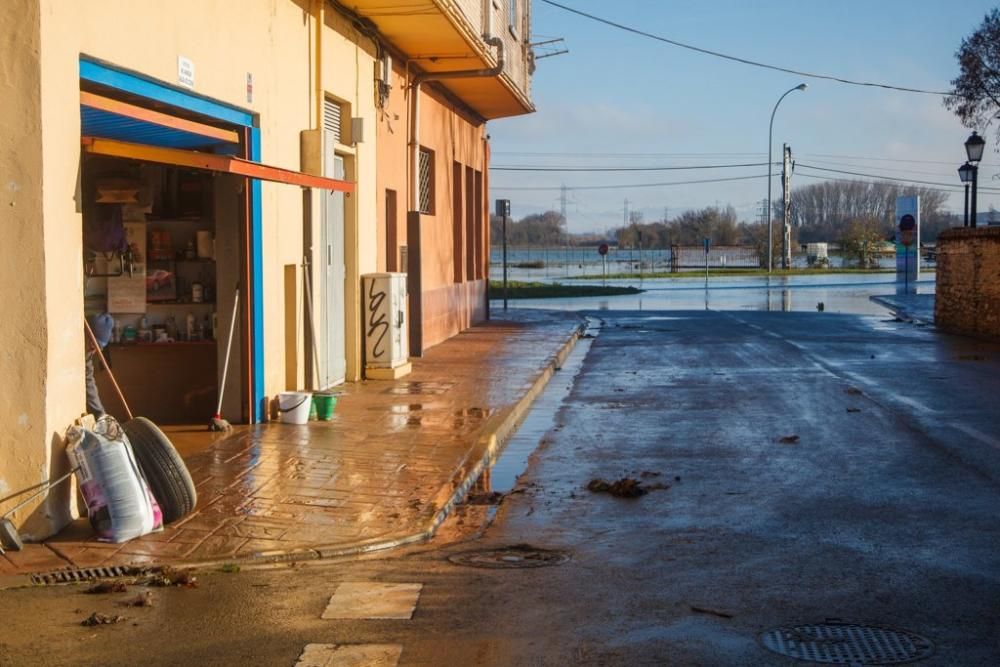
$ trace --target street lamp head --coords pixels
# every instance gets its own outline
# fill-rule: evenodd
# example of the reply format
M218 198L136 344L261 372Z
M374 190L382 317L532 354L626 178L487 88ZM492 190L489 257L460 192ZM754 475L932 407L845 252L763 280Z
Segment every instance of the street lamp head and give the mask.
M972 163L978 163L982 159L985 143L985 141L975 130L970 137L964 143L967 154L968 161Z
M804 91L808 88L808 84L806 83L802 83L796 87L797 90Z
M958 170L961 182L966 183L970 183L973 179L974 166L967 162L957 169Z

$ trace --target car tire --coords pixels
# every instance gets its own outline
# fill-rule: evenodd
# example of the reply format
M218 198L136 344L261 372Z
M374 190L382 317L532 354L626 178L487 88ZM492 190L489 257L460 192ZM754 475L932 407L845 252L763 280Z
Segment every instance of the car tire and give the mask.
M197 495L193 481L182 459L164 433L149 419L142 417L137 417L124 424L124 429L143 475L162 512L164 524L168 524L185 516L193 510L197 501Z

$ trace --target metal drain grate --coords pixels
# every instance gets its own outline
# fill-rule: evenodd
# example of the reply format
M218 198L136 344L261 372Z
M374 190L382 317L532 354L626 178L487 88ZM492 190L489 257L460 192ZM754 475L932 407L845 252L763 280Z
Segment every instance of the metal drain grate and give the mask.
M883 626L831 621L827 623L779 627L768 631L760 636L761 644L770 651L801 660L826 664L867 665L889 665L905 663L925 658L933 654L935 646L927 639L909 631Z
M516 545L511 547L463 552L452 555L447 559L453 564L473 567L493 569L519 569L545 567L562 564L569 560L569 556L565 553L537 548L526 545Z
M32 583L38 585L53 585L84 582L96 579L106 579L141 575L148 571L142 568L127 566L112 566L114 567L74 568L30 575Z

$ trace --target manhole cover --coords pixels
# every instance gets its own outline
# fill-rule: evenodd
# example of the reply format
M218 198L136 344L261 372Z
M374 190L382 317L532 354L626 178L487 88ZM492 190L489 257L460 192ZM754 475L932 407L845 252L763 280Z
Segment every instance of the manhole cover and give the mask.
M930 656L934 650L933 644L927 639L912 632L879 625L866 625L843 622L829 622L818 624L779 627L763 633L760 639L765 648L779 654L814 663L856 665L888 665L912 662Z
M463 552L450 556L448 560L454 564L480 568L505 569L536 568L562 564L570 559L566 553L536 548L526 545L516 545L511 547Z

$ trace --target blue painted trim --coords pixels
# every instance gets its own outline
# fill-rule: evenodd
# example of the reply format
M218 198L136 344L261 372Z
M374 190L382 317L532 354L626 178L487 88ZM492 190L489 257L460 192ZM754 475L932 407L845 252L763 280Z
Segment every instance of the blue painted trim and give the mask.
M148 145L187 149L224 144L222 140L174 128L165 127L157 124L102 110L81 105L81 135L92 136ZM229 143L230 150L236 150L239 146Z
M111 68L95 62L81 58L79 62L80 79L111 87L228 122L245 126L253 126L253 115L236 107L220 103L139 75Z
M250 179L250 205L251 225L250 236L251 264L252 327L253 405L255 412L254 419L257 423L265 420L266 413L266 404L264 390L264 334L263 273L262 210L262 182L258 179ZM259 128L250 128L249 159L255 162L261 162L261 132Z
M261 155L261 130L253 126L254 117L245 111L219 103L138 75L111 68L95 62L80 58L80 79L100 84L228 122L244 126L249 129L248 159L260 163ZM250 179L250 274L252 283L249 287L251 298L251 344L251 389L252 393L251 422L263 422L267 413L264 391L264 334L262 224L262 185L259 179Z

